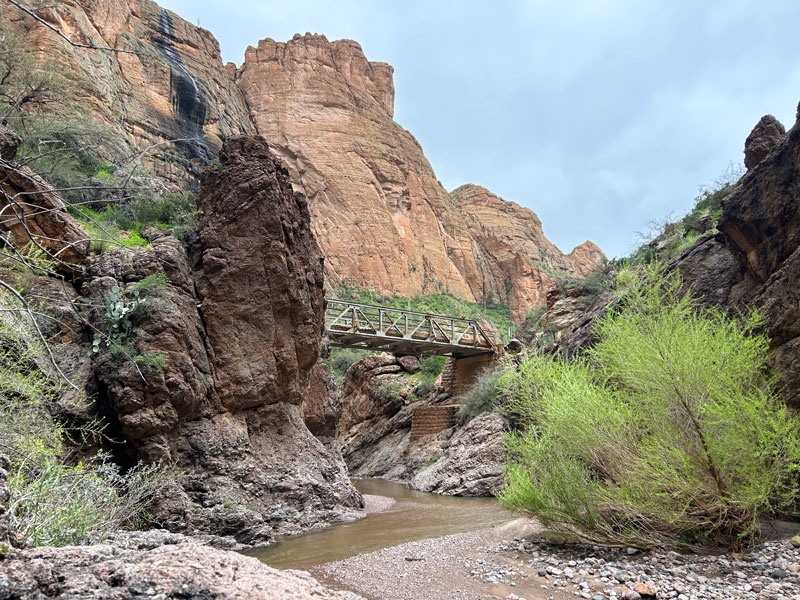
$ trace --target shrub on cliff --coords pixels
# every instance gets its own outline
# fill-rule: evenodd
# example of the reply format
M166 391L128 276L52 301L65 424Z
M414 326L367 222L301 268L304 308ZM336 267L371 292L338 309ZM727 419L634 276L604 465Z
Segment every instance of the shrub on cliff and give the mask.
M135 524L144 517L149 500L165 486L174 482L177 474L171 467L162 465L136 466L123 473L101 454L89 461L78 461L75 457L83 443L97 444L102 441L102 423L92 420L81 423L68 422L66 414L86 412L80 400L70 400L69 385L53 373L43 341L32 332L31 314L6 291L0 291L0 454L7 454L11 464L8 480L11 496L6 509L12 543L16 545L59 545L98 542L121 528ZM1 548L7 541L0 539Z
M475 384L466 392L457 398L461 407L459 412L462 418L468 420L486 412L490 412L500 407L505 401L505 393L509 383L509 377L513 377L513 370L509 364L504 363L493 369L480 374Z
M525 428L507 438L508 460L507 481L500 498L506 507L530 511L555 530L591 542L626 544L641 547L663 542L736 545L751 541L758 533L759 517L793 506L797 493L796 479L800 463L800 430L774 392L774 380L764 369L769 340L758 332L764 320L755 312L733 319L716 310L701 307L691 295L682 294L678 275L663 277L651 268L647 277L628 277L619 310L605 317L598 326L599 342L584 358L569 362L553 357L526 355L504 385L510 409L521 417Z

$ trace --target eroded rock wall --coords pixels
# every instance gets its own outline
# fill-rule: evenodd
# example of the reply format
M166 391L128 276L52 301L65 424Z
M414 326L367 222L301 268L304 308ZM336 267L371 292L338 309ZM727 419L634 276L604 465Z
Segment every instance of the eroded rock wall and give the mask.
M589 242L566 256L544 237L539 219L532 211L502 200L479 186L463 186L450 195L439 183L417 140L393 120L392 68L384 63L368 62L358 43L348 40L329 42L324 36L307 34L282 43L267 39L248 49L237 77L259 131L287 165L294 185L309 197L314 231L326 258L327 273L332 283L348 282L383 293L414 297L424 294L447 292L468 300L509 303L515 316L521 319L530 307L542 303L552 280L547 270L582 275L603 257L598 248Z
M160 176L177 185L196 185L197 177L204 166L214 160L222 138L254 131L247 108L240 91L233 83L234 65L222 65L218 41L208 31L196 26L149 0L64 0L36 8L36 14L76 43L122 49L127 52L113 52L73 47L47 27L8 3L0 4L0 17L18 37L23 50L53 75L55 84L64 88L57 101L47 104L46 109L64 119L80 121L82 127L94 122L107 133L107 150L120 162L142 153L142 162Z
M309 226L309 214L304 196L293 192L287 174L261 138L244 136L226 141L220 153L220 164L204 173L200 198L200 232L190 259L179 240L168 236L154 239L150 248L109 251L89 262L83 291L95 302L95 322L102 327L102 312L112 287L119 286L123 292L148 276L163 273L168 279L165 291L153 298L144 314L136 316L135 325L143 334L137 351L158 353L166 357L166 368L139 371L134 363L102 351L94 361L105 411L118 426L117 435L126 442L130 460L172 460L189 474L185 483L164 497L153 513L170 530L233 535L244 543L265 543L273 533L292 533L354 516L361 505L361 497L350 484L337 448L324 446L306 427L299 408L315 375L323 324L323 283L321 255Z

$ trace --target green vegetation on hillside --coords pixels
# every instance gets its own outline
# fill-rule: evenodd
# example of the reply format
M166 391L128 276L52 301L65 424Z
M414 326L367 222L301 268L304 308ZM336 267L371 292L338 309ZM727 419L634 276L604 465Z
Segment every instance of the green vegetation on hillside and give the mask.
M448 293L434 294L410 298L398 296L381 295L352 284L341 284L333 295L338 299L347 301L384 306L413 311L475 320L486 319L495 325L503 339L507 340L509 329L513 329L514 325L509 308L502 304L485 305L460 299Z
M793 507L798 491L796 480L800 467L800 426L775 395L775 379L764 369L770 342L760 331L764 320L756 311L732 319L718 310L703 307L690 295L682 293L678 272L666 277L653 266L644 271L625 270L619 277L620 308L604 316L597 326L598 342L584 357L571 361L535 354L525 354L516 369L503 374L505 409L522 420L523 429L507 436L508 477L500 500L509 508L527 510L557 532L595 543L609 543L643 547L664 543L740 545L755 538L760 517Z
M121 529L139 524L146 516L146 507L153 496L176 480L177 474L172 467L155 464L148 466L139 465L123 472L101 451L88 461L78 459L81 446L88 444L95 448L104 441L102 423L96 420L73 422L62 415L85 412L85 399L76 399L77 390L54 373L44 343L35 335L30 314L6 292L0 296L0 453L8 456L11 464L0 466L7 469L11 497L5 508L10 529L10 539L0 539L0 552L9 545L24 546L82 544L99 542Z
M721 175L713 185L707 187L696 197L693 209L681 218L676 220L668 218L653 224L650 233L640 235L645 241L629 255L613 262L615 266L650 264L655 261L665 263L678 255L692 244L707 229L714 229L722 213L722 201L732 190L743 174L743 168L732 165Z

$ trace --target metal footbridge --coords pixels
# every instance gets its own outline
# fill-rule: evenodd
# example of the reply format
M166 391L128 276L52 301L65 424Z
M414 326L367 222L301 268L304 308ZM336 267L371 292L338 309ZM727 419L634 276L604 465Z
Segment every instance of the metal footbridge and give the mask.
M335 346L375 350L384 350L395 353L422 355L449 355L457 358L496 353L497 349L479 323L473 320L398 309L394 308L329 299L326 308L325 328L331 344Z

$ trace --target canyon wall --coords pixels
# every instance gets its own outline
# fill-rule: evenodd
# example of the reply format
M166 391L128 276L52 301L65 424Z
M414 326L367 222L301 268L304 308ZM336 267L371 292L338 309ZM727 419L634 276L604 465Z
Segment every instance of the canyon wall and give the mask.
M254 131L243 96L233 82L235 66L222 64L218 42L208 31L193 25L149 0L62 0L35 10L38 16L77 43L126 50L122 53L73 47L45 25L6 2L0 5L0 19L21 46L23 51L51 74L53 85L63 89L58 98L46 105L46 110L80 129L92 122L99 127L105 139L105 150L115 162L132 165L140 154L144 165L175 186L197 185L197 177L204 167L214 160L224 137Z
M442 187L416 139L393 120L392 66L368 61L357 43L347 40L329 42L324 36L305 34L282 44L266 38L248 49L237 77L258 129L288 167L294 185L309 197L314 231L326 257L327 275L332 283L349 282L382 293L409 296L446 292L473 301L508 303L517 319L533 306L542 303L555 275L583 274L603 257L599 249L589 242L565 257L543 234L540 221L532 211L502 200L478 186L463 186L451 195Z
M393 120L394 98L393 68L385 63L368 61L357 42L346 40L330 42L322 35L297 35L285 44L266 39L247 49L243 66L223 65L215 37L149 0L68 0L38 8L35 14L77 43L124 50L117 52L73 47L42 23L11 5L0 6L0 17L26 52L70 90L44 109L79 128L91 123L105 134L97 140L105 159L130 166L138 160L176 190L182 187L197 190L200 171L214 161L223 137L258 131L288 168L295 187L309 198L313 229L326 258L325 272L333 290L342 282L384 293L411 297L434 293L450 293L465 300L509 304L517 321L533 306L542 304L555 276L583 274L603 257L596 245L585 243L566 256L544 237L538 217L530 210L505 201L478 186L464 186L450 194L441 185L415 137Z

